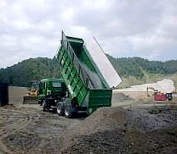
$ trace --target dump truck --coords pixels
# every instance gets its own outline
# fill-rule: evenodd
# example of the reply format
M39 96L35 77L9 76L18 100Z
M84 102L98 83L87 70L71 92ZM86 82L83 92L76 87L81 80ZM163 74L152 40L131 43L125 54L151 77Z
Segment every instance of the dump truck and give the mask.
M45 78L47 79L43 79L39 82L38 95L38 103L43 107L43 111L47 111L51 109L55 110L56 109L56 105L58 101L62 101L60 100L65 97L67 90L66 92L66 87L64 81L62 79L50 78Z
M98 108L101 107L110 107L111 105L112 92L112 88L116 86L121 83L121 79L107 58L105 54L99 46L96 41L92 40L92 42L87 44L90 48L86 48L84 40L80 38L71 37L69 36L65 36L64 32L62 32L61 46L58 50L57 54L57 58L59 62L61 70L61 75L65 83L67 88L68 94L67 96L57 103L57 111L58 115L64 115L67 117L71 117L75 114L82 112L86 112L90 114Z

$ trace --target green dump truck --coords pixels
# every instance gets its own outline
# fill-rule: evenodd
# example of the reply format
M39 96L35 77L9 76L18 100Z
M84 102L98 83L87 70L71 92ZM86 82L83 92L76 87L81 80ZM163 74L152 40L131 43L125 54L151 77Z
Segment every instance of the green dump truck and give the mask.
M65 97L67 90L66 92L66 87L64 81L62 79L48 78L47 79L43 79L39 82L38 93L38 100L39 104L43 106L43 111L46 111L52 109L50 108L55 109L56 109L56 105L58 101L62 101L60 100Z
M58 58L61 68L61 75L66 85L68 92L67 96L57 103L57 113L60 115L64 115L67 117L71 117L75 114L79 112L84 112L91 113L100 107L107 107L111 106L112 88L121 82L121 80L119 76L113 68L103 51L101 51L99 47L93 48L91 53L87 48L84 43L84 39L66 36L62 31L62 36L61 45L58 51L57 60Z

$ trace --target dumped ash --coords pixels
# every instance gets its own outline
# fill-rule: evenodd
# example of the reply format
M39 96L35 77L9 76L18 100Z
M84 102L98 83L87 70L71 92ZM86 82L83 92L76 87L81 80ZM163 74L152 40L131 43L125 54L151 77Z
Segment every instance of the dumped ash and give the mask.
M127 123L132 126L135 127L140 130L145 131L152 131L160 129L166 129L170 127L174 127L177 126L177 110L169 107L167 106L161 107L157 107L155 106L151 108L132 108L130 112L129 110L127 113Z
M79 124L74 126L67 131L63 137L63 145L66 146L62 148L62 153L109 153L115 153L115 151L120 151L122 154L125 148L123 142L122 134L124 131L126 123L126 115L123 109L121 108L100 108L95 112Z
M63 141L62 146L61 153L68 153L72 154L81 153L126 153L126 154L133 153L137 153L141 154L143 153L147 154L156 153L167 153L167 151L171 151L172 154L176 151L177 143L177 110L168 108L159 108L160 112L156 114L152 114L151 111L155 108L133 108L132 110L128 110L120 108L114 107L116 108L101 108L96 111L82 122L74 126L65 132L63 136Z

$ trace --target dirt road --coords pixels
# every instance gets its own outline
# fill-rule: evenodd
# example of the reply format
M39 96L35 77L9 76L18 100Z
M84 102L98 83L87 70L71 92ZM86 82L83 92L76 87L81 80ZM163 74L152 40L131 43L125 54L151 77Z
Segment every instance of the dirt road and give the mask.
M0 108L0 153L19 153L17 154L26 153L58 153L58 149L60 149L60 137L62 134L62 132L72 125L77 123L78 122L82 119L69 119L62 117L60 117L52 112L42 112L38 105L33 105L32 104L33 108L26 106L18 108L15 107L10 105L5 108Z

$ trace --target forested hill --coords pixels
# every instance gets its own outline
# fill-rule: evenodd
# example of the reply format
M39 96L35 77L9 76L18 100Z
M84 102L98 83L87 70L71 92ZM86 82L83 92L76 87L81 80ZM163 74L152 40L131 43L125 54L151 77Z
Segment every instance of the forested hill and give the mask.
M58 63L57 59L39 58L30 58L12 66L5 69L0 69L0 81L3 82L7 82L11 85L20 86L28 86L31 80L39 80L45 78L52 77L56 77L57 79L60 75L59 63ZM133 77L137 79L138 80L143 80L146 75L147 77L147 74L155 74L164 75L173 74L177 73L177 60L172 60L164 62L156 61L148 61L148 60L136 57L132 58L115 58L111 56L107 55L109 59L121 77L126 78Z
M144 77L145 74L172 74L177 73L177 60L170 60L165 62L157 61L149 61L149 60L137 57L129 58L115 58L111 56L107 55L108 58L114 67L120 74L121 75L125 77L132 76L133 76L140 79Z
M5 69L0 69L0 81L9 83L9 85L18 86L29 86L31 80L39 80L45 78L54 77L58 78L60 75L59 71L60 72L58 63L56 58L52 59L46 58L30 58L12 66Z

